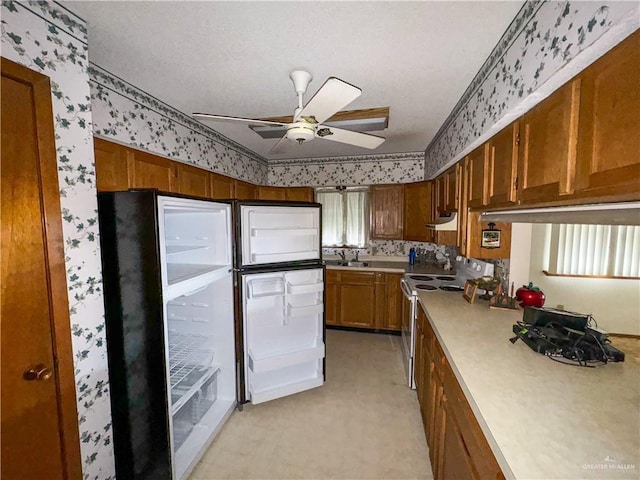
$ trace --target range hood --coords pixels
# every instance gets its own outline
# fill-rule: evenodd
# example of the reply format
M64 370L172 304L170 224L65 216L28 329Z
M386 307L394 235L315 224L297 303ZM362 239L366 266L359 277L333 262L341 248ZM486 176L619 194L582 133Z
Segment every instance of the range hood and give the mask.
M627 225L640 225L640 202L623 202L621 203L598 204L527 209L510 210L486 212L481 214L480 220L484 222L529 223L580 224Z
M440 231L453 231L457 230L456 212L446 212L444 213L440 213L438 217L431 222L427 223L425 227Z

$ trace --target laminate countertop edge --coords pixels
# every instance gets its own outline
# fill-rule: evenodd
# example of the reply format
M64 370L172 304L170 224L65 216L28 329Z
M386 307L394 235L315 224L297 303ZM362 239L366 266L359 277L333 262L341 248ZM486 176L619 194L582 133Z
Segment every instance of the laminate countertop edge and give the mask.
M638 351L626 352L625 362L608 364L598 368L585 368L561 364L533 351L521 341L511 344L508 339L513 337L512 325L522 317L522 311L490 310L486 302L467 303L459 293L434 291L419 293L419 300L450 365L506 478L511 479L637 479L640 474L640 358Z

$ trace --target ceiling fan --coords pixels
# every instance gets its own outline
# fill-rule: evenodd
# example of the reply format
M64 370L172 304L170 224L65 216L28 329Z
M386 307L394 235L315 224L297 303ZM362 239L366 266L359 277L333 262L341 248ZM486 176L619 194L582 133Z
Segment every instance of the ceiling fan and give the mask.
M281 121L284 119L252 119L202 113L193 113L194 117L200 120L211 120L230 121L250 123L250 127L256 130L258 126L268 126L283 129L280 139L269 153L274 154L286 151L291 142L302 144L318 138L352 145L370 149L375 149L384 142L385 138L331 125L327 121L343 108L361 95L362 90L335 77L328 78L307 104L303 106L303 97L313 76L308 72L301 70L297 70L290 73L298 99L298 105L289 121Z

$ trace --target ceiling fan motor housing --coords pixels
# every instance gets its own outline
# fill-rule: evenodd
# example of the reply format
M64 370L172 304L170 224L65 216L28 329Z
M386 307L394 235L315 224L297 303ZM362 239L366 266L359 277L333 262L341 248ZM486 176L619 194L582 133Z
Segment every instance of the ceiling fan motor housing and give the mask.
M314 138L315 134L313 126L299 125L295 125L287 130L286 137L290 140L301 144Z

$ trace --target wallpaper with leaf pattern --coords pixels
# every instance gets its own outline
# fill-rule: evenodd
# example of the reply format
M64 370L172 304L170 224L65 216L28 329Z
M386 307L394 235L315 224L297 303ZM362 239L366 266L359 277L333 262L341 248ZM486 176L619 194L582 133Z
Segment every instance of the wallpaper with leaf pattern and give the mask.
M631 11L638 8L638 2L608 1L527 1L425 151L425 177L430 178L453 161L457 155L527 97L533 93L553 75Z
M114 464L112 447L111 420L104 324L100 253L98 235L97 212L87 52L87 32L83 21L60 6L49 2L22 2L2 1L2 56L48 76L51 80L55 138L56 145L68 294L71 320L81 452L84 478L105 480L114 478Z

